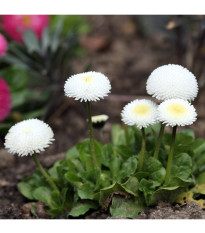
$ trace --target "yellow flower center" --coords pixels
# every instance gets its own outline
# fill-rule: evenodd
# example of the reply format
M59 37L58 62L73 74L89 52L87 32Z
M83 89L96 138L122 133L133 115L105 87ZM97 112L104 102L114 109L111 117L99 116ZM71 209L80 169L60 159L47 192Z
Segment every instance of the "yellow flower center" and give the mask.
M31 133L33 131L28 127L24 129L24 132L26 135Z
M85 76L84 78L83 76L83 81L87 83L88 83L92 81L92 77L90 76Z
M140 115L143 116L147 114L150 110L150 107L144 104L140 104L142 105L135 106L133 109L133 113L136 115Z
M170 105L169 104L168 109L169 113L174 116L179 116L184 115L187 111L186 107L184 105L176 103L174 103Z
M25 25L28 26L30 25L31 21L31 17L27 15L23 16L22 15L22 20Z

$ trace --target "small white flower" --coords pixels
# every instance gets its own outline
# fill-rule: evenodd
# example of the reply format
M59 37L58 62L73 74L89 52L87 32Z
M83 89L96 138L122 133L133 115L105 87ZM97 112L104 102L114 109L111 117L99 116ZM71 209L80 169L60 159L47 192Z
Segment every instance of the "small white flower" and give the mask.
M195 99L197 95L198 91L198 86L197 81L194 75L188 70L180 65L179 65L170 64L159 67L152 72L147 81L146 87L147 93L155 97L159 100L165 100L167 99L178 98L190 101Z
M49 146L54 140L54 135L52 130L49 125L48 125L42 121L37 119L32 119L28 120L25 120L16 124L10 128L10 129L8 133L5 138L5 147L9 152L13 154L17 154L19 156L23 156L32 155L35 153L39 153Z
M75 100L86 101L96 101L100 99L102 99L110 93L111 87L109 79L104 75L101 73L91 71L93 72L87 72L74 75L67 79L67 80L64 87L65 94L66 96L74 98Z
M101 115L92 116L92 123L96 123L105 122L110 118L106 115L105 114Z
M135 100L127 104L123 109L121 114L123 122L128 125L135 125L140 129L144 127L145 128L150 125L157 123L157 105L153 102L149 100L141 99L143 100Z
M93 127L97 129L99 129L103 128L106 122L108 121L109 117L107 115L103 114L104 115L100 115L92 116L91 118Z
M167 100L161 103L158 108L158 120L168 126L173 126L171 127L177 126L181 126L190 125L194 122L196 121L197 114L195 109L188 101L180 99L169 99L171 100Z

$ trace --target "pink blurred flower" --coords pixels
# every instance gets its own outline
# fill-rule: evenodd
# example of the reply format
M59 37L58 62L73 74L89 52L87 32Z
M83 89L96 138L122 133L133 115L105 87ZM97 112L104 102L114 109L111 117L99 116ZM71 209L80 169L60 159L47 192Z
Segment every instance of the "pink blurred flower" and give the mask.
M0 77L0 122L4 120L9 114L11 109L11 96L9 88L6 82Z
M0 33L0 57L4 56L5 55L8 48L7 46L7 42L3 35Z
M33 30L36 35L40 38L44 29L49 23L50 19L48 15L3 15L2 18L2 25L4 30L11 39L16 40L20 42L22 42L22 37L20 32L21 30L24 31L28 29L29 28Z

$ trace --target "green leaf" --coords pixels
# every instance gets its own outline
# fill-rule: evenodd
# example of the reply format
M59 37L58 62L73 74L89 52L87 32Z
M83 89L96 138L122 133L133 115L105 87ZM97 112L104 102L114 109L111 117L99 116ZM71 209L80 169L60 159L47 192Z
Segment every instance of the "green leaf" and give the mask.
M41 44L41 49L44 53L47 52L48 49L50 45L51 40L50 37L50 31L48 27L46 27L43 31L42 35Z
M86 168L87 171L89 171L93 170L93 163L90 151L90 140L88 139L86 139L82 142L77 144L76 146L79 153L79 156L81 161ZM103 160L102 151L102 146L99 142L95 141L94 140L94 145L95 153L98 165L100 166Z
M109 170L107 172L106 170L104 171L105 170L101 171L100 178L100 186L104 188L105 187L107 187L111 185L111 180L112 182L111 175L111 174Z
M195 157L201 153L205 151L205 140L201 138L197 139L190 145L192 152L193 150L194 157Z
M121 145L114 147L115 152L120 155L124 158L126 158L124 159L131 157L129 156L133 156L134 152L133 150L128 147L124 145Z
M26 71L18 67L13 66L8 68L0 72L1 76L2 76L9 86L10 89L12 93L15 92L22 90L26 88L27 88L28 84L28 78L29 80L28 73Z
M125 132L119 124L114 124L112 128L111 135L112 143L114 146L127 145L126 141ZM128 136L130 143L130 144L134 144L134 133L132 129L133 128L128 128Z
M78 196L82 199L89 199L93 200L94 196L95 185L89 182L90 183L86 183L78 187L77 190Z
M182 153L178 155L175 155L172 162L172 165L170 177L170 183L173 183L172 180L175 177L177 177L183 180L187 180L190 176L192 172L192 161L191 157L187 154L186 153Z
M109 167L109 163L111 158L113 154L113 148L111 144L105 144L107 145L103 145L102 150L102 155L103 159L102 164L107 167Z
M6 54L8 55L6 55L0 59L5 62L20 68L22 69L29 70L29 68L28 64L27 64L19 59L12 55Z
M34 52L38 52L39 54L40 50L40 47L38 39L32 30L28 29L27 30L23 32L23 39L26 46L29 52L30 53Z
M120 171L121 173L120 169L122 161L121 157L119 156L113 156L110 161L109 166L111 172L112 178L115 181L119 181L121 180Z
M135 177L139 180L141 180L142 178L146 178L150 175L149 174L148 172L137 172L135 175Z
M57 25L53 34L51 45L51 50L53 53L56 52L57 49L60 42L60 37L62 30L63 22L61 21L63 20L59 21Z
M139 154L141 150L142 140L142 134L140 130L141 129L139 129L135 126L132 127L132 128L134 132L134 142L135 150L135 154Z
M83 164L87 172L92 171L93 169L93 163L92 159L91 154L89 154L85 152L80 152L79 156L82 164Z
M150 195L152 194L155 189L155 186L153 181L148 180L144 178L142 178L139 184L139 190L143 192L145 196L145 198Z
M119 217L132 218L136 218L139 213L145 209L145 207L140 204L137 200L131 199L132 198L127 199L117 196L112 198L112 204L110 208L110 212L113 217Z
M184 129L182 130L178 133L182 133L188 136L192 137L193 141L195 138L195 134L193 130L189 129Z
M185 129L187 130L183 130L179 132L176 136L176 144L177 146L186 144L190 144L195 138L195 136L192 130L191 130Z
M62 204L61 201L61 196L59 192L60 191L54 190L51 194L51 202L58 208L59 207L60 208Z
M205 172L201 173L197 178L197 182L195 183L200 184L205 184Z
M131 175L133 175L136 171L138 163L137 160L136 156L131 156L133 157L128 158L122 165L120 173L120 175L123 179L130 176Z
M197 156L193 158L193 172L196 176L200 173L204 172L205 170L205 152L198 154Z
M160 186L163 182L165 177L166 171L164 167L162 165L159 160L155 159L154 157L150 157L146 162L146 167L145 171L149 173L149 179L153 181L155 186L155 187Z
M34 199L32 193L32 187L29 183L25 182L30 180L27 178L26 178L27 180L24 179L24 181L22 181L19 183L18 184L18 189L20 192L22 194L27 198L31 200Z
M64 173L66 174L64 175L66 180L72 183L77 184L75 183L82 184L82 181L78 174L70 172L66 172L68 173Z
M18 188L21 193L27 198L31 200L35 199L33 195L33 191L40 186L48 186L48 184L44 177L41 175L40 171L35 171L31 176L27 177L24 179L19 183L18 184Z
M94 202L88 201L86 201L82 203L78 203L73 207L68 215L69 216L77 217L81 215L83 215L89 211L91 209L95 209L99 206Z
M138 195L139 183L138 179L136 177L130 176L128 180L124 183L123 182L122 186L126 191L127 192L133 195L133 196L137 196Z
M42 202L49 204L51 203L51 189L50 189L47 187L41 186L37 188L33 191L33 195L34 199L35 199Z
M16 108L20 106L25 105L29 103L29 104L39 102L43 102L43 103L47 100L48 96L48 93L46 92L42 93L38 91L34 90L25 89L17 92L12 92L12 104L13 108ZM39 111L43 112L43 109L47 109L44 107L43 108L39 110L35 113L35 110L32 114L36 113ZM27 106L28 109L28 105Z
M186 188L176 186L178 187L162 187L157 190L150 195L149 198L146 199L146 204L149 206L155 205L160 201L168 202L169 203L173 204L178 196L179 194L184 192Z
M70 159L75 158L79 156L79 152L76 146L73 146L73 147L69 149L66 153L66 158Z

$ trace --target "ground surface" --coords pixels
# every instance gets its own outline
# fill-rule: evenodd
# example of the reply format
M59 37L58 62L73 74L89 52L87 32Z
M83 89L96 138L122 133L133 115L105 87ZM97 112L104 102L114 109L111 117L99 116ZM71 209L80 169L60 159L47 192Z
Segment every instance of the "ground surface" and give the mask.
M144 34L149 36L143 38L139 22L136 17L128 16L87 16L88 20L91 24L93 28L92 33L88 36L81 37L81 43L85 48L87 53L85 57L76 59L72 61L73 73L79 73L84 71L88 67L96 71L102 72L110 78L112 85L112 94L105 100L92 104L93 115L104 114L109 115L110 119L105 128L105 132L106 140L109 140L109 131L113 123L120 123L120 113L124 105L129 101L135 98L147 98L145 85L148 77L152 70L161 65L172 63L177 63L176 53L172 39L168 40L166 32L159 30L157 33L151 34L149 27ZM16 187L17 183L23 178L29 175L35 170L35 166L31 158L20 158L7 154L3 147L2 141L1 143L0 156L0 218L32 218L28 212L29 206L28 201L18 191ZM49 148L44 155L40 155L39 158L45 167L51 166L55 161L64 157L64 152L74 144L88 136L86 117L86 108L83 103L65 99L65 111L56 110L57 114L52 115L48 120L54 131L56 140L54 145ZM184 206L177 206L173 207L165 203L160 203L156 208L148 208L145 212L140 214L138 218L205 218L203 210L196 203L191 203ZM199 113L199 118L192 128L196 130L197 136L204 137L205 125L204 123L205 111L203 103L204 93L202 93L197 104L197 109ZM109 214L98 212L85 217L87 218L110 218ZM39 215L42 219L47 217L41 210ZM38 205L40 210L42 206Z

